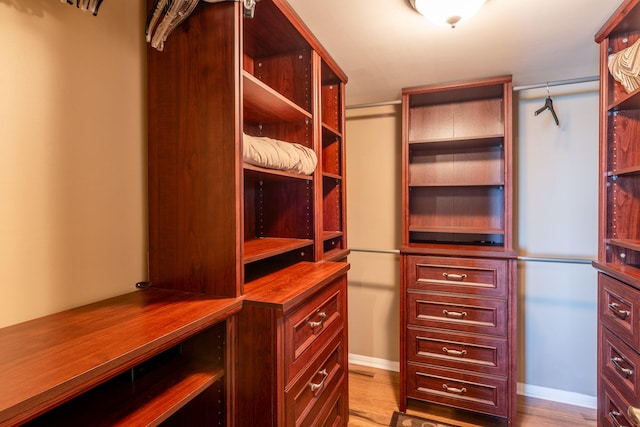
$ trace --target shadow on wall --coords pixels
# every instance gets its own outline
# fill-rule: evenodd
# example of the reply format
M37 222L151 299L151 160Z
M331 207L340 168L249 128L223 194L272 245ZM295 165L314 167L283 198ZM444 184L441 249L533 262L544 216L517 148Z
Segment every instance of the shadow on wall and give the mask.
M41 17L45 16L45 13L51 13L53 9L59 7L61 2L60 1L56 2L51 0L30 0L26 1L22 0L0 0L0 4L6 5L26 14Z

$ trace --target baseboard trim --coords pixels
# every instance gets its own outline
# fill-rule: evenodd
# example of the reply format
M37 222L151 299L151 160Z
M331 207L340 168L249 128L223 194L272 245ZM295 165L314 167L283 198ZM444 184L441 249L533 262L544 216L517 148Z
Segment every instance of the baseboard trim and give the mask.
M597 408L597 397L578 393L544 387L522 383L517 383L517 393L524 396L577 406L593 409ZM391 371L399 372L399 363L394 361L349 353L349 364L364 366Z
M527 384L521 383L517 383L517 390L518 394L529 397L547 400L582 407L593 409L597 409L597 398L598 397L579 393Z
M352 364L386 370L388 371L399 372L399 362L396 362L384 359L376 358L349 353L349 363Z

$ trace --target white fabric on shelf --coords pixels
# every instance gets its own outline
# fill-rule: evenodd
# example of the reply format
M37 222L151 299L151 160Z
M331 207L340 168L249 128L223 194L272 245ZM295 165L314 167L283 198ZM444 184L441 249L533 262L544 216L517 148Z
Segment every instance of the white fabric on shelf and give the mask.
M317 157L314 151L300 144L283 141L267 137L258 137L249 135L245 133L243 136L243 157L245 162L258 166L286 171L294 172L306 175L311 175L315 169L317 164Z

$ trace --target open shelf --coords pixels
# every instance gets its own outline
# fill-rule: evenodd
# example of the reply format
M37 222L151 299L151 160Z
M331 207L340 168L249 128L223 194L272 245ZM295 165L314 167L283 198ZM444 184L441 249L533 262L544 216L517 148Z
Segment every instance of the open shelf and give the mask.
M264 174L268 176L281 177L297 179L308 181L313 181L313 175L306 175L275 169L266 168L254 165L248 163L244 163L243 166L246 171L252 171L258 173Z
M451 151L460 149L500 147L504 141L504 134L495 134L493 135L487 135L479 137L475 136L455 138L445 138L421 140L410 140L408 143L412 150L446 150Z
M325 133L329 135L334 138L338 138L342 136L341 132L336 128L326 123L322 123L323 133Z
M609 105L608 109L611 111L616 111L635 110L640 109L640 89L636 90L636 91L622 95L616 100Z
M256 78L246 71L243 71L242 75L243 79L243 95L245 119L257 122L271 122L311 120L311 114Z
M0 346L13 351L0 353L0 369L3 373L0 397L0 425L19 425L33 419L34 425L99 425L106 424L149 425L169 417L224 376L224 350L226 343L226 319L241 310L242 300L235 298L222 299L186 292L160 289L155 286L12 326L0 330ZM132 386L130 369L139 374L146 371ZM160 362L158 369L149 370L151 360ZM84 418L92 422L81 423ZM176 348L184 350L176 354ZM65 420L56 423L49 420Z
M210 362L196 361L180 356L151 373L133 382L129 373L120 376L86 393L25 425L28 426L43 426L63 425L67 427L105 426L157 425L168 419L209 387L223 378L224 370ZM154 396L154 400L149 400L149 396Z
M313 245L313 240L307 239L281 238L271 237L266 237L262 238L252 239L244 242L244 263L246 264L258 261L303 248Z
M635 175L639 175L640 173L640 166L633 166L635 167L630 167L622 169L618 169L610 171L609 171L605 174L610 177L619 176L629 175L630 176Z
M640 240L624 239L606 239L605 242L606 244L623 248L625 248L640 252Z
M403 245L471 244L503 245L506 250L512 245L509 231L511 196L510 170L511 166L511 129L506 117L505 105L511 101L506 97L504 78L498 78L464 84L454 84L443 86L428 86L403 90Z

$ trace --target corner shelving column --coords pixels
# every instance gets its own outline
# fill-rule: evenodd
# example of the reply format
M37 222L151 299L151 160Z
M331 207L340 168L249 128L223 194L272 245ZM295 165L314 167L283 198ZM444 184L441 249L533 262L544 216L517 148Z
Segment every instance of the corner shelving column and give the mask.
M638 407L640 395L636 370L640 361L640 324L637 319L640 314L640 95L640 88L628 92L620 82L616 81L609 71L609 58L640 42L640 0L625 0L595 36L595 40L600 46L600 157L598 259L594 264L598 274L598 425L606 426L635 425L627 412L633 406Z
M468 82L403 89L402 218L401 274L401 365L400 408L405 411L410 400L425 401L506 419L511 424L515 423L516 405L516 255L512 247L512 89L510 76Z
M320 135L319 140L321 144L319 151L321 159L322 197L319 203L322 212L317 217L322 219L319 235L321 241L319 259L330 260L342 260L348 255L346 225L345 220L346 216L345 165L344 124L344 93L345 85L344 78L325 61L320 59L320 84L319 99Z

